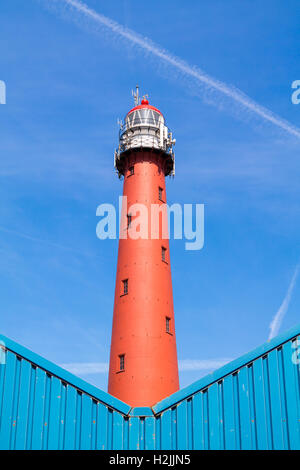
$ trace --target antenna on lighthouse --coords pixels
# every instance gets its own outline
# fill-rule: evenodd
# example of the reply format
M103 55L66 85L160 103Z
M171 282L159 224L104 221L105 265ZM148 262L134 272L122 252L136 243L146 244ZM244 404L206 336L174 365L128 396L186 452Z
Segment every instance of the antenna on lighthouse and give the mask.
M138 106L140 101L139 92L139 87L140 86L136 85L136 91L132 90L132 95L134 98L134 102L135 106Z

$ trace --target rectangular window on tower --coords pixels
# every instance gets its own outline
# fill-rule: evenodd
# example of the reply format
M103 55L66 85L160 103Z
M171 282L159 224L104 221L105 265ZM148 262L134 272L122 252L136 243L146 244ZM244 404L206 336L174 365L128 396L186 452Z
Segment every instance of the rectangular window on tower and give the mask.
M132 218L131 214L128 214L127 217L127 228L130 228L131 226Z
M132 167L129 167L128 174L128 176L130 176L134 175L134 166L130 166Z
M158 190L159 196L159 200L163 202L163 188L159 187Z
M121 354L123 355L119 355L119 371L124 371L125 369L125 354Z
M168 317L166 317L166 331L167 333L171 333L170 323L171 319Z
M128 294L128 279L126 279L122 281L122 291L121 295L125 295Z
M167 249L164 247L161 248L161 253L162 261L167 262L166 255Z

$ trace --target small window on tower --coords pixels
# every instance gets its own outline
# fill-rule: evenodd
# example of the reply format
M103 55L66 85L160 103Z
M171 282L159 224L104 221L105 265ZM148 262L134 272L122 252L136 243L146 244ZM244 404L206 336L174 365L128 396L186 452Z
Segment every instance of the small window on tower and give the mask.
M166 317L166 332L168 333L172 332L170 330L170 323L171 319L168 317Z
M166 252L168 250L164 247L162 247L161 250L162 261L166 262Z
M134 175L134 166L130 166L132 167L129 167L129 171L128 176L130 176Z
M128 279L126 279L122 281L123 285L123 290L122 295L124 295L128 294Z
M162 201L163 201L163 188L159 187L159 200Z
M128 214L127 217L127 228L130 228L131 226L132 218L131 214Z
M119 369L120 371L124 371L125 369L125 355L123 354L121 355L119 355Z

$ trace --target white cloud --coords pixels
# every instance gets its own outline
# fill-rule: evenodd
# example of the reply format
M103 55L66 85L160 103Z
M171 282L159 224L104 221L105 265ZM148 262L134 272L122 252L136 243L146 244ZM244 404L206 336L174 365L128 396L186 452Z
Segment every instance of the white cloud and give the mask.
M109 367L108 363L104 363L100 362L98 363L75 363L61 364L61 367L76 375L82 375L80 376L95 374L107 373L109 368Z
M269 337L268 339L270 340L278 334L282 321L288 310L288 309L296 283L299 272L300 266L300 262L296 267L289 286L285 297L281 305L276 313L273 318L269 326L270 330Z
M57 6L61 3L62 14L66 14L66 7L70 8L68 15L82 26L87 26L86 23L89 19L93 24L93 28L97 27L104 28L112 33L119 38L125 40L126 44L130 44L137 47L150 54L161 62L183 74L183 76L207 91L214 92L216 96L212 95L211 99L205 99L208 102L219 105L220 96L229 98L231 102L237 104L241 111L253 114L285 131L289 134L294 136L300 139L300 129L253 100L240 90L234 86L228 85L221 81L210 76L198 67L190 65L179 57L173 55L169 52L147 38L103 15L98 13L80 0L52 0L49 4L49 0L45 0L49 7ZM76 18L76 14L81 16Z
M231 361L233 359L225 358L221 358L219 359L191 359L179 360L179 371L185 371L206 370L214 370L219 368Z

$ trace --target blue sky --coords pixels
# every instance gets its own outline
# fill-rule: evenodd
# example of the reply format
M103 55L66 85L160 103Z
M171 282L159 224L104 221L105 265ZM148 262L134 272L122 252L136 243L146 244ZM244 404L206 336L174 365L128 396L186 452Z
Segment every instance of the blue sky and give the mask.
M0 7L0 77L7 85L7 105L0 105L0 256L0 313L2 333L58 364L104 363L108 362L117 256L117 241L101 241L96 238L96 207L102 203L117 203L123 187L113 171L113 152L118 139L117 117L122 118L132 105L131 89L138 83L153 104L161 109L176 138L176 177L167 181L168 203L205 203L205 245L201 251L184 251L184 241L171 241L171 258L179 360L203 360L202 368L181 371L181 387L189 384L209 371L210 362L237 357L267 340L271 321L285 299L300 257L299 234L299 205L300 139L259 117L221 94L208 92L199 83L112 33L68 12L62 15L59 0L54 10L44 8L49 2L42 0L2 0ZM151 4L134 0L85 0L89 7L155 42L178 57L228 85L237 87L258 103L295 126L300 128L300 107L291 103L291 83L299 77L299 6L297 1L260 0L196 1L153 0ZM300 322L300 291L296 279L279 331L283 331ZM92 373L83 377L106 390L106 373Z

